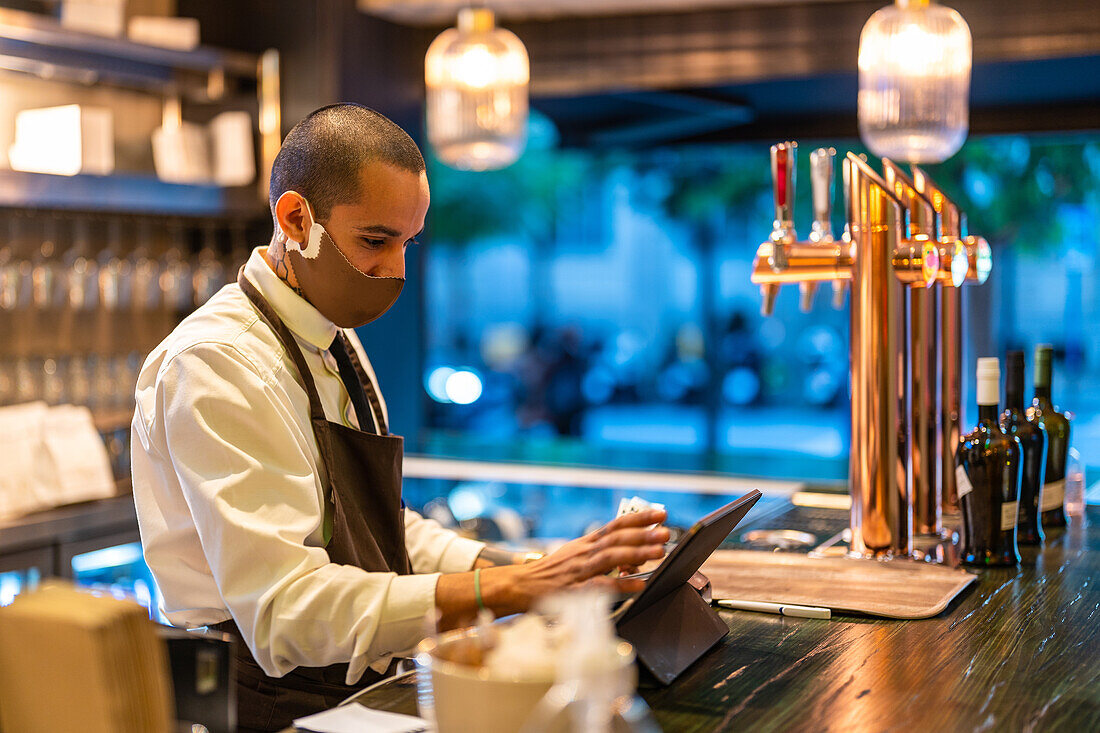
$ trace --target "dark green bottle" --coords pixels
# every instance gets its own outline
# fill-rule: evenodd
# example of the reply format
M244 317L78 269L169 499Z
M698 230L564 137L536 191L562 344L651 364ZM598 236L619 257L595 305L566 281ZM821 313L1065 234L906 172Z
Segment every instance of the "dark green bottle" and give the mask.
M1044 428L1048 442L1044 482L1040 500L1041 526L1046 529L1066 526L1067 522L1064 510L1065 476L1070 434L1070 421L1051 402L1052 364L1052 347L1046 343L1036 346L1034 380L1035 396L1027 413L1029 418Z
M1040 544L1044 538L1039 515L1041 493L1045 471L1047 443L1046 432L1040 424L1027 417L1024 401L1024 351L1009 351L1006 360L1005 395L1005 408L1000 417L1000 426L1005 433L1016 437L1020 441L1022 460L1022 477L1020 488L1017 540L1018 544Z
M1017 565L1020 561L1017 543L1018 500L1021 476L1020 443L1015 437L1006 434L1000 429L998 402L1000 387L999 361L995 358L980 358L977 367L977 389L979 421L974 430L962 438L955 456L956 478L962 522L961 555L963 563L985 566Z

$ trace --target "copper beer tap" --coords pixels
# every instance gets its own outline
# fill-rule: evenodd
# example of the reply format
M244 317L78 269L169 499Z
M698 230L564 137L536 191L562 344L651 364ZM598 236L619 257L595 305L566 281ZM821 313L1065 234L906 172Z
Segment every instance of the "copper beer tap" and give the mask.
M884 176L910 213L909 239L924 237L937 247L941 265L932 288L911 288L907 294L909 337L909 406L910 464L915 534L940 539L942 531L941 516L941 498L943 453L953 456L953 447L944 445L944 434L939 403L940 388L939 375L941 351L938 304L943 289L959 287L965 279L968 266L964 245L958 238L943 235L941 216L930 199L920 192L902 168L889 159L882 159Z
M812 156L811 176L814 187L814 233L806 243L795 237L791 204L794 198L794 142L771 147L777 211L771 238L759 246L751 277L764 293L764 314L770 314L781 283L800 283L803 307L810 304L813 286L829 280L835 287L834 305L843 305L844 284L851 286L851 454L849 464L851 503L851 551L860 556L895 557L913 556L914 505L919 530L938 532L937 492L955 445L942 430L943 410L937 396L944 392L946 355L935 347L944 313L936 311L937 294L955 293L965 277L989 271L988 245L977 237L970 243L952 228L960 218L943 208L946 197L927 188L928 179L915 167L913 180L891 161L883 161L886 180L860 157L848 152L844 162L846 233L837 241L828 228L828 193L817 187L831 185L833 150L817 150Z
M963 400L961 375L962 365L963 303L961 289L942 287L936 304L940 335L939 364L939 392L937 428L940 434L941 466L936 475L941 480L940 490L941 514L958 514L958 502L954 468L954 451L960 440L961 432L960 423ZM939 217L941 242L962 242L967 262L965 282L981 284L988 278L992 265L991 251L987 242L981 237L968 236L965 231L965 217L958 208L924 170L915 165L911 167L913 184L932 204ZM930 526L929 533L940 531Z

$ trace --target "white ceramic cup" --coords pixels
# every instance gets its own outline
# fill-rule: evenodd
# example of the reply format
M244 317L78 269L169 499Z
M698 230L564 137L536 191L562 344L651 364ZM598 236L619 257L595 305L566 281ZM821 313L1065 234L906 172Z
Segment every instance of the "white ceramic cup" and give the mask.
M555 683L552 675L536 678L494 674L481 663L485 646L476 627L446 633L436 638L425 639L417 648L418 701L421 716L436 723L439 733L518 733L528 721L534 708ZM636 687L637 671L633 664L635 657L633 646L621 640L617 645L607 674L615 676L618 696L624 703L630 699Z

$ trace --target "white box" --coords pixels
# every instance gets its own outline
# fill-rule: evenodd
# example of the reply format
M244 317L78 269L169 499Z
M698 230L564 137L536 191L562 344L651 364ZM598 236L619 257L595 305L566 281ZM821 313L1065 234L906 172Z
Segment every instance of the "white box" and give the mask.
M125 29L125 10L126 0L63 0L61 11L61 24L65 27L84 32L113 37L121 37Z
M15 141L9 149L9 164L13 170L64 175L88 174L107 175L114 171L113 122L111 110L105 108L89 107L74 105L23 110L16 114Z
M155 169L158 177L165 182L190 184L210 184L212 180L207 130L202 126L188 122L182 122L177 126L159 127L153 133L152 139Z
M200 44L200 25L198 20L194 18L147 16L133 16L128 22L128 35L131 40L136 42L160 47L186 51L195 49Z
M251 115L244 111L229 111L218 114L208 125L212 146L213 179L219 186L243 186L253 182L256 175L254 143L252 121Z

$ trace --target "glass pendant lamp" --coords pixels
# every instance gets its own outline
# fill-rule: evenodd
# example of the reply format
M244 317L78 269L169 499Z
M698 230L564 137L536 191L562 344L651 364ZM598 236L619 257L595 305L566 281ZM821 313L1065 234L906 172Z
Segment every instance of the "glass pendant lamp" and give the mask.
M484 8L469 8L459 11L457 26L441 33L430 45L425 58L425 78L427 90L426 124L429 142L441 162L458 169L479 171L503 168L514 162L524 150L528 113L529 62L525 46L512 32L496 27L492 11Z
M871 16L861 32L858 60L859 77L858 118L862 140L876 156L917 163L939 163L956 153L965 140L968 129L968 102L972 52L970 30L958 12L929 0L896 0L895 4L880 9Z

